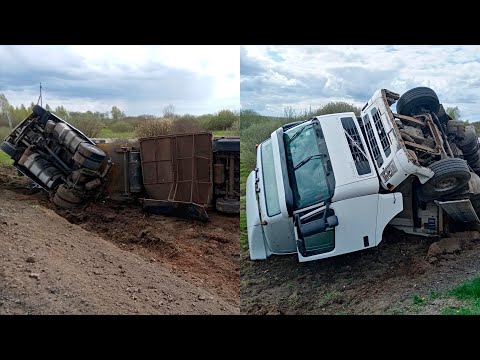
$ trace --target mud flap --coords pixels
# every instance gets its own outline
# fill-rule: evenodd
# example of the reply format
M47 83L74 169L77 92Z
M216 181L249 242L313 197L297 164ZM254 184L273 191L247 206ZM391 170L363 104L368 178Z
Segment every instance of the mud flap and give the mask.
M149 199L141 199L143 210L150 213L157 214L180 217L191 219L199 220L206 223L209 219L205 207L192 203L173 201L168 201Z
M474 209L470 200L468 199L462 199L464 200L440 201L435 201L454 221L466 223L471 222L475 222L480 223L480 220Z

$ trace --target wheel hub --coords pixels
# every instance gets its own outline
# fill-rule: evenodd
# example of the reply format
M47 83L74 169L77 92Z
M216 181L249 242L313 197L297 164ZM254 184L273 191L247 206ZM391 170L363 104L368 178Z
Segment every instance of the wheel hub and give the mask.
M448 191L454 188L457 184L457 179L455 178L447 178L437 182L434 187L435 190L438 191Z

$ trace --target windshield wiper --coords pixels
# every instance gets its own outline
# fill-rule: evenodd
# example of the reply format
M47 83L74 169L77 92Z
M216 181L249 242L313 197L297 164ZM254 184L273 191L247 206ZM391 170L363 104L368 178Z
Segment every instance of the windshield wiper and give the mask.
M289 143L290 143L304 131L302 130L304 130L308 127L312 125L313 124L310 124L305 126L299 130L289 139Z
M320 157L324 154L319 153L321 154L312 155L304 159L293 168L293 171L295 171L299 168L306 164L309 161L314 158L322 158Z

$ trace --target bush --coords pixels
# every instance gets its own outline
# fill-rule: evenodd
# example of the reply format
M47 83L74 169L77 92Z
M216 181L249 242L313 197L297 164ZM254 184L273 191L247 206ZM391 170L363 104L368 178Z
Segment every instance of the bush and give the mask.
M205 129L212 131L224 131L229 129L236 125L235 123L239 122L239 114L235 112L228 110L223 110L215 114L203 115L197 118L197 120L201 126Z
M104 123L96 119L88 118L84 118L82 119L78 119L70 121L72 125L83 133L88 137L94 138L98 136L101 130L101 129L105 127Z
M134 130L134 128L132 124L122 120L118 121L116 121L109 125L108 128L115 132L121 133L122 132L129 132Z
M151 120L146 120L141 123L135 128L135 132L138 137L146 137L163 135L170 134L172 129L173 123L173 119L168 119L163 118L159 119Z
M195 133L205 131L203 127L196 121L194 119L182 117L174 120L173 121L171 129L171 133L177 133L175 134L186 133Z
M285 123L285 121L277 120L268 120L268 118L262 117L266 120L259 122L255 123L246 129L241 130L241 155L242 161L246 166L248 171L255 169L256 157L256 145L259 144L268 138L271 134L274 131Z
M248 110L241 110L240 113L240 125L241 129L245 129L256 123L263 121L265 117L252 110L246 109Z
M336 102L330 102L316 110L313 115L314 116L326 115L329 114L345 112L353 112L358 116L360 116L361 109L355 105L340 101Z

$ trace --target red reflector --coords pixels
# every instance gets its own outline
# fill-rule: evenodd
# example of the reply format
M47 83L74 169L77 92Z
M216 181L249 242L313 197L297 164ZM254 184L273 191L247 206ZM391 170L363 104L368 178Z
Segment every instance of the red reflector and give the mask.
M265 220L260 223L263 225L267 225L268 224L267 221L265 221Z
M390 185L389 188L390 191L392 191L395 187L396 186Z

